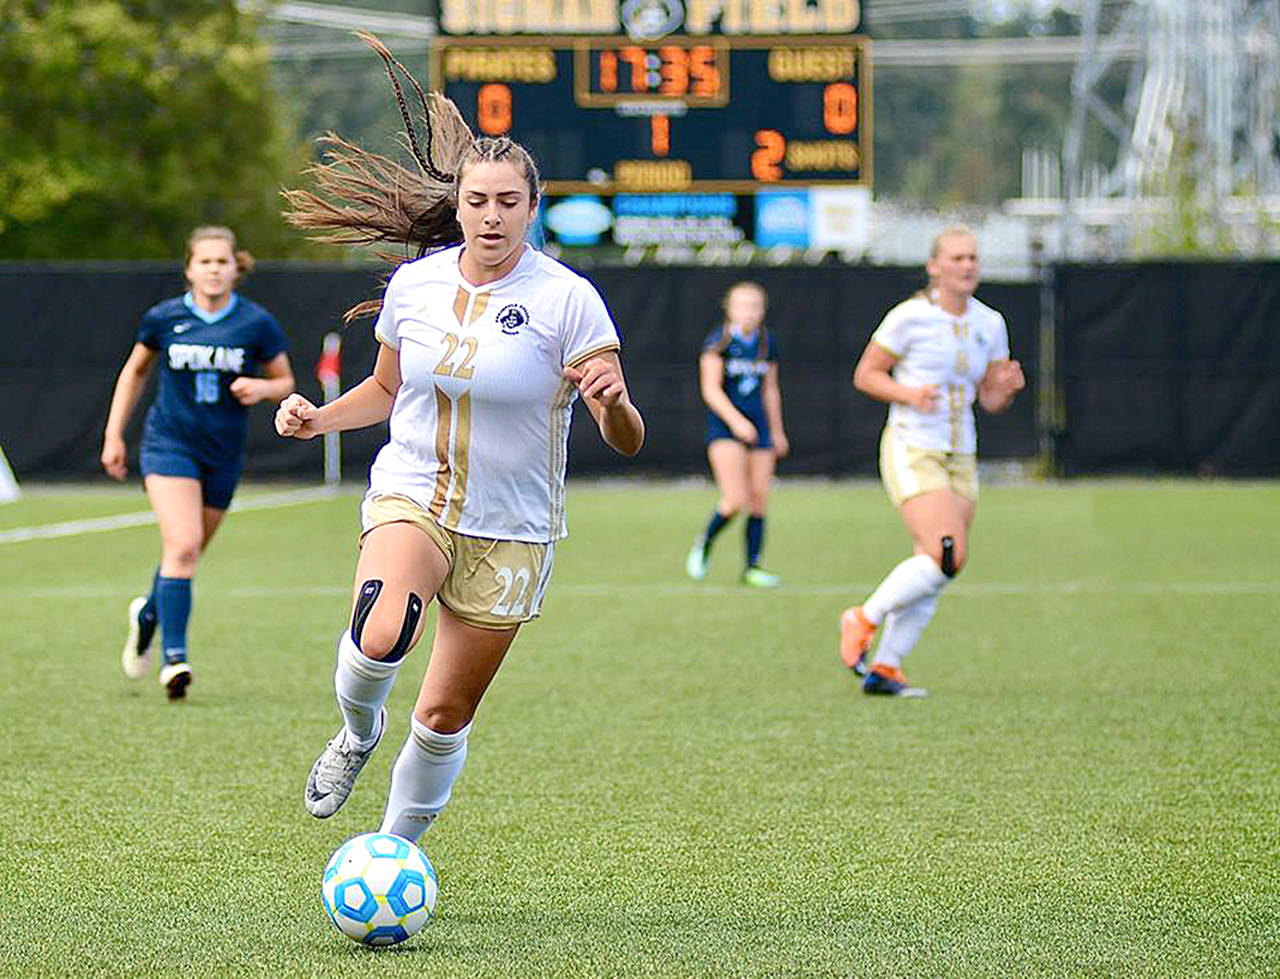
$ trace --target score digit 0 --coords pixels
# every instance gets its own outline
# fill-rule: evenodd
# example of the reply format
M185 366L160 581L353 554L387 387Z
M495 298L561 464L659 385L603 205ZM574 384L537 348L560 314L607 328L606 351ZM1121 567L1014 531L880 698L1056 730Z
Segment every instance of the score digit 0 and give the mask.
M477 95L477 123L482 132L490 136L500 136L508 133L512 125L512 94L509 86L505 84L491 83L480 86Z
M854 133L858 120L858 93L856 88L848 83L841 82L827 85L823 92L823 120L825 128L831 133L845 135Z

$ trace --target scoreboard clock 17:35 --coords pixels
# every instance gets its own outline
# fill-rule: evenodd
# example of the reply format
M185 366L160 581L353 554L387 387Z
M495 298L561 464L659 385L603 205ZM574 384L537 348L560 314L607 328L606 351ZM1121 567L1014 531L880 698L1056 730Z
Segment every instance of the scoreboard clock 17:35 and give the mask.
M776 187L871 183L870 59L867 40L860 36L672 36L646 43L623 36L519 37L440 36L433 43L430 68L431 86L453 99L477 135L509 135L529 148L537 159L549 194L712 192L746 193Z

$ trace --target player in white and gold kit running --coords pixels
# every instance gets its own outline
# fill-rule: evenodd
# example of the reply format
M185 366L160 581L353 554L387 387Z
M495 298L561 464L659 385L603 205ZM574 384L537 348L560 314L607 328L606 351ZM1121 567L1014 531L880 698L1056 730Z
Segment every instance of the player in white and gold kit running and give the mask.
M921 697L925 691L908 685L900 665L932 618L943 589L965 564L968 532L974 516L978 493L974 400L990 413L1003 412L1025 383L1019 363L1010 359L1007 329L1002 315L973 297L978 283L977 241L968 229L956 226L937 235L927 265L929 288L892 309L876 329L854 372L855 388L890 405L880 449L881 480L913 538L914 553L891 571L862 605L847 609L841 617L841 656L846 665L862 676L866 693ZM882 633L870 669L864 664L877 629Z
M389 281L375 328L380 350L371 376L322 409L295 395L282 402L275 421L281 435L304 438L390 419L390 438L372 465L365 501L351 625L339 638L335 689L345 723L313 766L305 792L306 807L315 817L329 817L343 804L386 727L385 702L402 661L421 636L426 604L438 601L437 627L408 737L395 764L381 830L415 841L445 806L465 760L472 719L521 624L537 616L552 570L554 542L567 534L563 490L571 404L582 396L607 444L626 456L638 453L644 438L643 420L629 398L620 363L618 334L604 303L590 282L525 244L525 233L538 208L537 168L525 150L507 138L473 140L451 102L422 94L429 148L422 154L413 138L413 122L401 104L421 174L399 171L385 188L366 183L362 200L380 191L385 206L365 213L359 232L430 248L454 238L461 242L400 266ZM318 197L297 191L291 197L295 222L320 230L335 227ZM351 189L341 172L321 169L319 188L340 194ZM370 163L364 151L345 143L331 168ZM417 198L403 191L414 176L422 190ZM391 70L400 66L374 41Z

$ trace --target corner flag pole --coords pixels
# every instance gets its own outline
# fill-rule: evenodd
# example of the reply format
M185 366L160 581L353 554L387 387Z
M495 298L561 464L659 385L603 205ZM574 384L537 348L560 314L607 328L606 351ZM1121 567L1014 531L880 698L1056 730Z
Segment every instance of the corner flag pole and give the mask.
M341 364L341 335L336 332L329 332L323 339L322 353L315 366L315 374L321 385L325 405L337 398L341 392L340 370ZM341 476L340 449L339 432L333 431L324 434L324 481L327 486L338 486Z
M6 503L15 501L21 497L19 486L9 465L2 448L0 448L0 503Z

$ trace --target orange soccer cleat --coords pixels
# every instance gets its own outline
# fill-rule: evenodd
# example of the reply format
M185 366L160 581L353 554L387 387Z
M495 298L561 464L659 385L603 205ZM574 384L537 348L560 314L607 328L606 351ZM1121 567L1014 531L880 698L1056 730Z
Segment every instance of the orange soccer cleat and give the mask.
M845 665L859 676L865 676L867 671L866 660L877 627L867 619L860 605L845 610L841 617L840 654Z
M886 695L910 698L919 698L927 696L927 691L922 688L911 687L901 669L882 663L873 663L863 682L864 693L876 695Z

